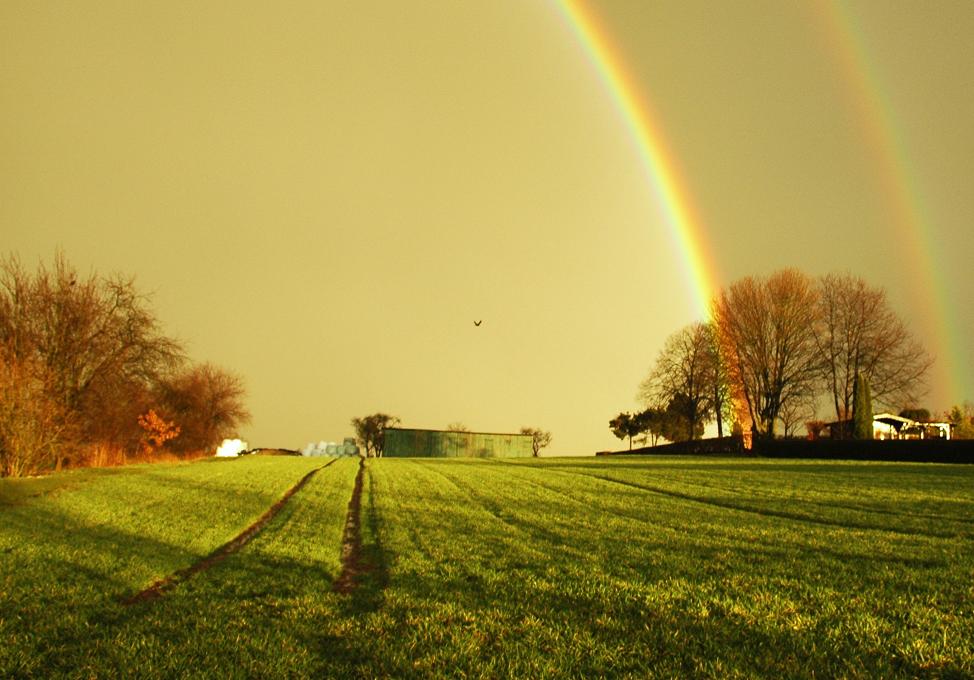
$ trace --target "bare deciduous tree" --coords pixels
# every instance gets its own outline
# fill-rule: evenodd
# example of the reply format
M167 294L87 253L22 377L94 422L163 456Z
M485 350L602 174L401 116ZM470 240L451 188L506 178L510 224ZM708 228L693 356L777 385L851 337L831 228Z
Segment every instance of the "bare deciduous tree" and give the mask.
M767 278L747 277L721 291L714 305L714 317L733 395L736 401L746 407L746 417L756 434L772 437L783 404L807 394L821 375L821 360L815 340L816 312L819 308L817 291L810 278L795 270L782 270Z
M161 382L159 389L161 400L166 414L181 430L179 437L170 445L174 450L182 452L195 452L214 448L223 439L236 436L239 426L250 421L250 415L244 404L245 390L241 378L211 364L204 363L186 368Z
M93 274L83 279L59 252L50 270L41 263L35 275L28 274L15 256L0 260L0 342L12 358L19 362L36 361L44 365L47 375L46 390L62 412L77 416L80 437L83 441L92 440L101 412L87 410L89 394L99 388L127 381L146 385L184 359L180 344L162 333L155 316L149 311L145 297L137 293L133 280L117 276L104 278Z
M682 417L686 420L688 434L692 439L712 417L715 412L715 405L721 398L720 377L719 373L720 363L716 355L713 331L711 325L699 322L687 326L669 337L657 358L655 366L647 378L640 385L638 396L648 407L667 408L678 408Z
M837 420L851 418L856 374L868 378L872 398L892 408L914 402L922 392L924 378L932 363L932 359L912 336L902 321L890 308L885 291L871 287L862 279L848 274L832 275L820 278L820 312L821 324L817 327L816 342L823 360L823 376L831 396Z
M381 457L384 450L384 432L387 427L394 427L399 424L400 418L381 413L377 413L361 418L353 418L351 422L356 432L358 442L365 447L366 457Z
M779 413L779 419L783 425L783 437L794 436L796 432L803 431L808 432L808 423L814 422L817 413L816 402L816 394L811 391L802 397L795 397L783 403Z
M62 446L71 422L56 401L51 398L45 384L47 380L44 366L33 360L19 360L10 356L0 348L0 476L20 476L33 474L54 467L62 454Z
M532 448L534 457L538 457L541 449L546 447L551 444L552 437L552 433L536 428L523 427L519 430L521 434L532 436Z
M85 460L85 448L135 452L145 433L138 421L169 390L183 395L177 409L189 426L183 446L210 444L248 416L243 406L243 390L239 379L208 365L177 371L185 361L180 344L163 333L145 298L136 291L133 279L90 275L83 279L59 252L51 269L40 264L37 271L29 274L14 255L0 259L0 435L0 474L8 475L47 470Z
M138 424L138 417L157 405L153 386L144 381L121 375L107 376L91 385L82 398L79 410L86 416L85 439L90 442L96 442L106 447L132 453L138 452L143 435L143 430Z

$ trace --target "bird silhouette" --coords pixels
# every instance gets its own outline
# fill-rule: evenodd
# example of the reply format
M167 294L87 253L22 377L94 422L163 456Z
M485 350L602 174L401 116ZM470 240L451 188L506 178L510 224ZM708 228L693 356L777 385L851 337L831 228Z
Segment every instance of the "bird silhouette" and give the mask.
M478 321L474 321L474 325L478 327L481 325L482 321L483 320L476 320Z

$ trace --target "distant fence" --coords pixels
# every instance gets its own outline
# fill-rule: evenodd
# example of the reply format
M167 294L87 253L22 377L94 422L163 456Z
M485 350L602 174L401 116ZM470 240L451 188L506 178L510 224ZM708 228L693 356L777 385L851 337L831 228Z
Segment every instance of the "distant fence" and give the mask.
M795 439L755 440L751 450L745 449L741 437L725 437L689 441L615 452L600 452L595 455L626 455L631 454L672 456L685 455L704 456L708 455L749 456L772 458L885 461L892 462L921 462L974 464L974 440L947 440L937 439L915 440L835 440L825 439L813 440Z

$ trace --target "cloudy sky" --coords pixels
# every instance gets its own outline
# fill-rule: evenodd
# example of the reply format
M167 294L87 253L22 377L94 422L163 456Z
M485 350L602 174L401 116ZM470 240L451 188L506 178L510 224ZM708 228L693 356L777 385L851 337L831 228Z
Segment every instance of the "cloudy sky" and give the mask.
M321 2L6 2L0 3L0 249L32 264L61 250L81 271L132 273L168 330L186 343L193 360L214 362L245 377L254 421L240 433L253 445L296 447L350 435L349 419L380 410L400 417L405 426L439 428L457 420L476 431L511 431L535 425L554 432L551 453L580 454L618 445L606 425L617 412L637 407L635 393L667 335L699 317L698 293L687 282L687 258L666 222L632 124L564 4L548 0ZM937 359L924 405L936 411L974 396L969 347L974 334L974 191L974 2L940 0L922 3L640 2L607 0L577 6L597 29L639 100L652 107L659 134L682 181L716 285L790 266L814 275L849 270L886 289L895 308Z

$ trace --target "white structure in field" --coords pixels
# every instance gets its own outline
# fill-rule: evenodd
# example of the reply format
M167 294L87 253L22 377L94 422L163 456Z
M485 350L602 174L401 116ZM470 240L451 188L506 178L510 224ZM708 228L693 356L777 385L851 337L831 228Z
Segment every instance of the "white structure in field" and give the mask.
M247 442L245 442L239 439L224 439L222 443L218 448L215 455L218 457L235 457L239 456L241 452L247 451L249 447Z

